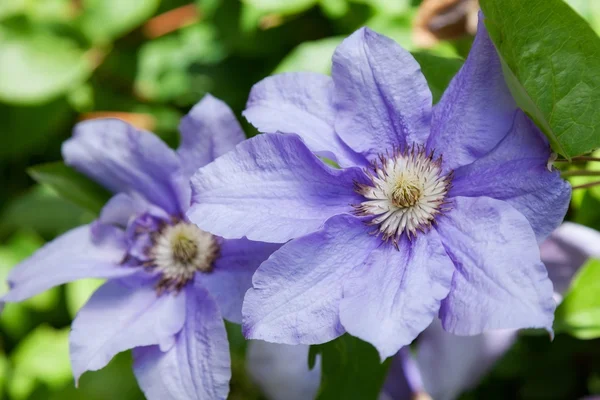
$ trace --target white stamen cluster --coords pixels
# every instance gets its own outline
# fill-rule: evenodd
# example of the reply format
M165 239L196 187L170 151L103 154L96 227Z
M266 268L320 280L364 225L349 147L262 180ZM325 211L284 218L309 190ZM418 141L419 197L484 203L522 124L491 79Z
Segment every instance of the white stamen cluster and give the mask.
M373 216L369 223L378 226L378 231L385 241L392 240L395 246L403 233L407 235L409 239L417 235L417 231L426 232L435 221L436 216L446 210L446 195L449 191L453 173L442 175L441 158L433 159L433 153L427 154L423 147L413 147L404 151L394 150L392 154L381 155L378 162L374 162L366 172L371 180L370 184L356 184L356 191L367 199L359 205L355 206L357 216Z
M213 235L203 231L195 225L183 222L172 225L167 225L155 236L151 254L152 259L150 264L163 275L158 285L158 290L181 290L185 284L191 280L196 272L210 272L213 267L213 263L219 253L219 246Z

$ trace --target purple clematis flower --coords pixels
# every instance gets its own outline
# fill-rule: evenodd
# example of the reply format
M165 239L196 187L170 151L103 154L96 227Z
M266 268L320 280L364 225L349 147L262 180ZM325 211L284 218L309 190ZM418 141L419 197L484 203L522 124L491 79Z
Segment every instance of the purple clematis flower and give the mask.
M405 346L394 356L379 400L411 400L418 399L455 400L466 390L473 389L513 344L517 337L517 330L498 330L471 337L457 336L444 331L439 321L435 321L421 333L415 348L414 357ZM309 371L307 362L309 346L298 345L294 346L268 343L260 341L250 341L247 355L247 369L250 375L263 391L269 400L308 399L315 398L320 382L320 366L318 362L315 369ZM555 297L559 302L576 272L591 257L600 258L600 232L574 223L566 222L553 232L541 245L541 257L547 266L549 274L555 288Z
M570 186L546 166L552 152L544 136L516 105L504 81L498 56L482 23L468 59L435 108L425 79L413 57L390 39L364 28L351 35L334 51L332 77L309 73L290 73L267 78L253 87L244 116L264 133L237 146L235 150L198 171L192 178L193 202L187 216L204 230L229 238L240 237L285 244L261 265L245 298L243 327L246 337L287 344L313 344L329 341L346 332L376 345L382 357L389 357L414 339L438 314L446 331L468 336L494 329L533 327L551 329L555 304L550 283L537 246L563 219L570 199ZM329 168L318 156L335 160L342 169Z
M65 162L116 193L103 209L97 222L70 231L45 246L13 270L8 277L10 291L2 297L2 302L18 302L58 285L81 278L109 278L108 282L97 290L75 318L70 336L71 363L76 382L85 371L102 369L117 353L133 348L135 374L147 398L159 400L227 399L231 374L228 343L223 318L240 324L243 295L251 284L251 277L256 269L278 246L244 239L226 240L202 231L184 217L190 201L189 177L195 170L227 152L244 139L244 134L232 111L222 102L208 95L181 122L181 146L175 152L153 134L139 130L119 120L96 120L77 124L73 137L62 145Z
M416 349L416 358L425 389L434 399L451 400L458 398L462 392L475 387L484 376L489 372L496 362L513 344L517 337L517 330L502 330L489 332L472 337L455 336L444 331L437 320L421 334ZM600 233L590 228L569 222L565 222L550 235L541 245L541 258L547 267L549 276L554 286L554 296L559 304L577 271L591 257L600 257Z

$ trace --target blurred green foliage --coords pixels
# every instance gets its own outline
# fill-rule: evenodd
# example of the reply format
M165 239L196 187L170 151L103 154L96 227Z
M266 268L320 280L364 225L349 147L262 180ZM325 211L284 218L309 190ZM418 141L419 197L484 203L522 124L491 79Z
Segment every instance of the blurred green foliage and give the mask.
M391 37L413 53L426 75L436 102L461 64L471 40L440 43L432 49L419 49L412 40L412 25L420 0L195 0L0 0L0 172L3 176L0 197L0 287L6 291L5 278L11 268L49 240L75 226L92 221L109 194L60 162L60 144L70 136L73 125L79 120L104 116L118 117L156 133L173 146L178 144L177 129L180 117L208 91L227 102L239 116L252 84L275 72L300 71L329 72L331 55L341 40L363 24ZM0 399L102 400L107 399L144 399L132 375L130 354L119 355L103 370L83 375L78 390L73 386L68 357L68 331L72 318L102 281L86 280L57 288L22 303L6 305L0 317ZM558 314L557 337L551 344L546 336L524 335L479 387L464 395L463 399L572 399L588 393L600 393L600 341L574 339L596 337L600 334L600 305L598 301L599 261L593 261L579 274ZM239 326L227 324L232 354L233 374L230 399L258 400L262 397L244 373L245 344ZM569 215L572 220L600 229L600 188L576 192ZM595 0L568 0L596 30L600 29L600 8ZM366 358L378 361L373 349L349 341L321 347L323 354L340 345L346 350L333 352L339 355L352 348L359 348ZM342 361L330 357L324 369L335 370ZM573 185L588 183L590 178L573 178ZM249 136L256 133L248 124L244 124ZM373 371L375 381L381 376Z

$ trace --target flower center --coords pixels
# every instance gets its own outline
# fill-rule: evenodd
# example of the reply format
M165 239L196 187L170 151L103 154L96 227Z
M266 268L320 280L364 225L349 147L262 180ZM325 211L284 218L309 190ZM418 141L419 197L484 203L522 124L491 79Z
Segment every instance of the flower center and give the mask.
M165 290L181 290L185 284L192 280L196 272L208 273L212 271L214 261L218 255L219 246L214 236L201 230L195 225L183 222L172 225L167 225L155 235L150 253L152 259L150 263L162 274L162 278L158 285L159 291Z
M408 174L401 174L391 194L391 201L393 205L399 208L404 208L413 206L420 200L423 190L423 186L421 182L413 176Z
M383 155L366 171L371 181L369 184L356 184L357 192L365 197L365 201L355 207L355 213L360 216L370 216L369 224L377 226L385 241L391 240L396 246L402 234L406 234L409 239L416 236L418 232L426 232L435 221L437 215L445 211L446 198L452 179L452 173L443 175L441 167L441 157L434 159L432 153L427 153L423 147L413 147L403 151L394 151L392 155Z

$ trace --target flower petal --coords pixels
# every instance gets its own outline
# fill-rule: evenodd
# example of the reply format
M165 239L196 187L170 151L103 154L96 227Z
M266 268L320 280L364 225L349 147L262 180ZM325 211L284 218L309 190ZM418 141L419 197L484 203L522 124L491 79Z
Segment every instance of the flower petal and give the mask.
M173 214L179 213L179 199L178 190L172 182L172 175L181 167L177 154L156 136L148 132L138 130L123 121L112 119L99 119L82 122L76 125L73 137L63 144L62 151L66 163L115 192L137 192L154 204Z
M510 131L498 145L486 155L470 164L455 170L452 189L449 195L471 197L486 196L505 201L510 204L527 217L539 242L543 241L562 221L567 211L571 195L571 185L561 178L558 171L549 171L547 165L551 150L544 136L521 110L515 114L514 123Z
M269 400L303 400L316 398L320 384L321 376L321 370L320 355L317 355L315 367L311 371L308 366L309 346L303 345L287 345L251 340L248 344L246 356L246 370L248 374Z
M447 171L470 163L481 157L496 146L509 130L517 107L504 80L499 57L481 19L480 20L476 37L466 62L447 88L440 101L433 109L431 133L427 145L428 150L436 150L437 154L443 154L444 167Z
M343 334L344 330L339 321L339 303L342 297L342 285L347 274L356 266L362 265L373 249L380 243L378 239L368 234L369 228L358 219L348 215L341 215L329 219L321 230L292 241L284 245L259 267L253 278L253 287L247 292L243 307L243 329L247 338L287 344L317 344L331 340Z
M335 109L333 102L333 82L330 76L309 72L286 73L268 77L253 86L248 100L247 107L243 114L259 131L266 133L273 133L277 132L298 134L306 143L307 147L316 154L333 160L343 167L364 164L366 160L347 146L337 135L334 128Z
M394 149L415 143L423 145L428 136L431 116L432 96L419 65L409 52L405 50L392 40L367 28L361 28L343 41L334 53L333 60L332 75L335 85L334 99L337 110L335 125L336 133L353 149L360 152L371 160L375 159L378 155Z
M432 398L443 400L453 400L458 398L462 392L475 386L489 372L496 362L512 345L516 339L517 333L513 330L490 331L480 335L467 337L454 335L444 331L439 320L437 319L420 335L417 347L417 360L426 391L430 394Z
M71 362L76 382L85 371L93 371L103 368L117 353L140 346L158 345L165 351L175 344L175 336L181 329L185 320L185 291L176 295L170 294L157 295L152 283L146 280L142 283L126 284L117 280L106 283L96 291L80 311L73 322L70 337Z
M149 400L225 400L228 394L231 375L229 348L225 327L217 306L206 290L195 287L187 291L186 311L187 315L185 324L177 337L175 345L164 353L158 345L133 349L134 363L134 371L140 386Z
M256 242L244 238L240 239L223 240L220 245L220 254L214 265L214 269L209 273L198 273L195 278L197 283L207 289L218 305L223 318L238 324L242 323L242 305L245 293L252 285L252 276L261 263L267 259L280 245L276 244Z
M550 235L540 246L541 258L546 266L550 278L554 286L554 291L561 295L567 290L573 277L579 268L586 262L588 258L600 258L600 232L582 225L569 222L565 222Z
M112 278L121 277L133 274L135 270L119 266L125 254L126 245L123 232L113 227L87 225L73 229L45 245L32 256L14 267L7 278L10 288L9 292L2 297L1 301L12 302L18 302L56 286L82 278Z
M552 286L544 266L540 259L538 247L534 233L526 218L506 202L484 197L477 198L457 197L452 200L453 209L438 221L438 230L447 253L453 261L456 268L450 293L442 303L440 317L445 330L460 335L473 335L494 329L515 329L533 327L551 329L555 307Z
M454 270L452 263L445 252L437 232L432 230L425 234L419 235L410 242L405 235L400 242L398 251L391 243L385 243L372 252L364 264L357 266L345 280L343 287L343 298L340 304L340 317L343 327L351 334L374 345L378 350L382 359L392 356L402 347L411 343L417 335L427 327L438 313L441 301L448 295Z
M182 118L179 128L181 133L181 143L177 151L181 159L183 173L187 178L191 177L196 170L231 150L239 143L245 139L245 135L234 114L227 104L207 93L201 101L193 107L187 115Z
M202 229L226 238L239 238L246 236L252 240L281 243L318 230L329 217L352 211L351 204L358 204L362 199L354 190L354 181L367 182L363 171L356 167L340 170L329 167L314 156L297 135L287 134L262 134L243 142L232 151L198 171L192 178L193 202L187 217Z
M144 200L138 196L122 193L118 193L111 198L105 205L101 211L98 221L102 224L109 225L114 225L119 227L126 228L132 216L143 213L148 206Z
M408 346L405 346L392 358L386 379L383 388L383 394L379 396L379 400L419 400L421 395L425 399L430 398L423 391L423 385L420 372Z

